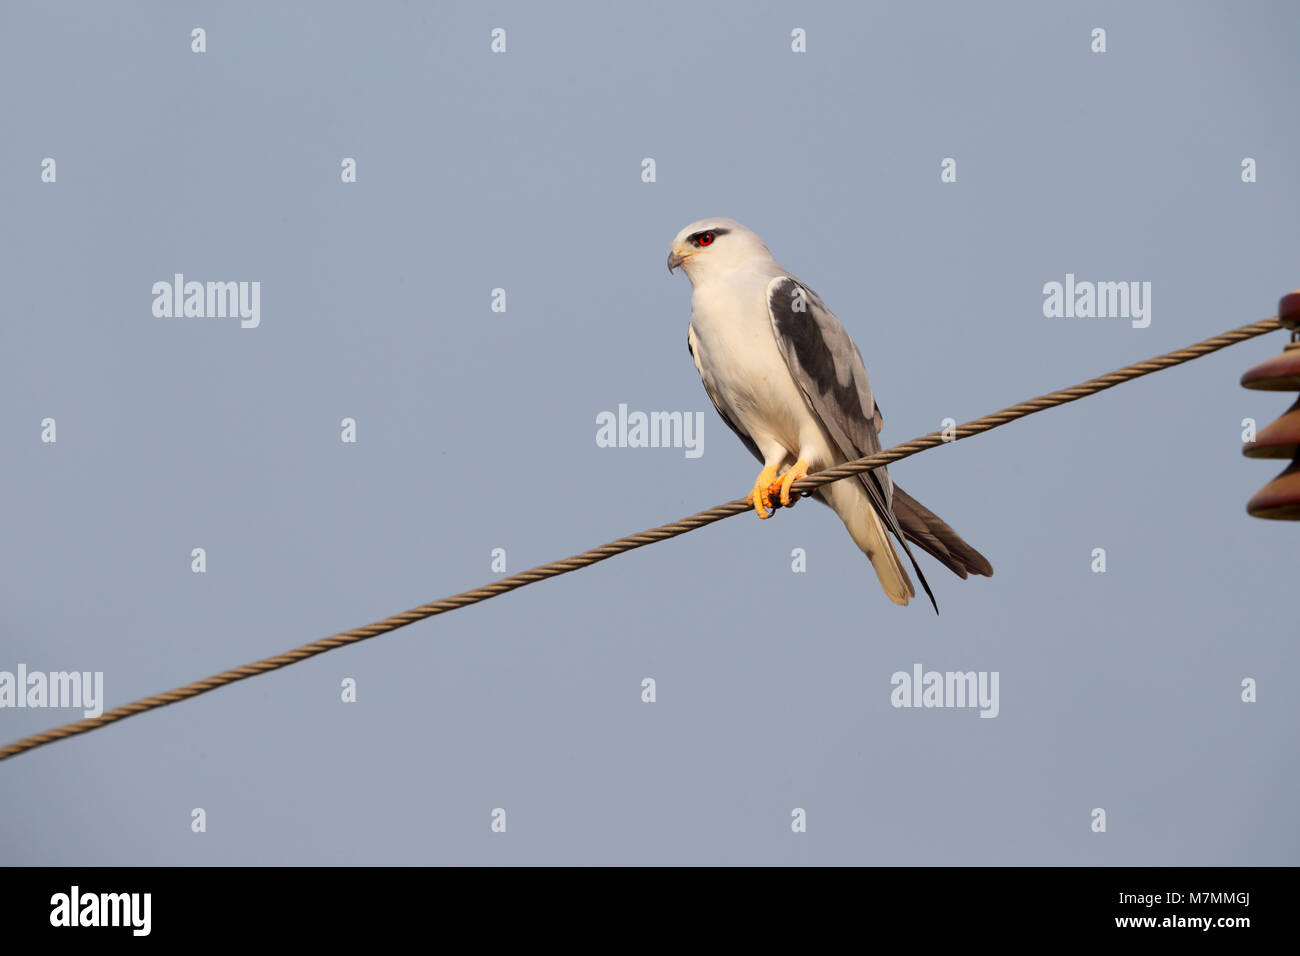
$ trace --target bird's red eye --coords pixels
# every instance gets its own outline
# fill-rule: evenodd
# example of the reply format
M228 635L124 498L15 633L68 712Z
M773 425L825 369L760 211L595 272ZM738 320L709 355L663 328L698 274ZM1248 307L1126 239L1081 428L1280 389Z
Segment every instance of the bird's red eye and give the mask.
M698 237L697 241L699 246L703 247L709 245L714 241L715 237L714 232L705 232Z

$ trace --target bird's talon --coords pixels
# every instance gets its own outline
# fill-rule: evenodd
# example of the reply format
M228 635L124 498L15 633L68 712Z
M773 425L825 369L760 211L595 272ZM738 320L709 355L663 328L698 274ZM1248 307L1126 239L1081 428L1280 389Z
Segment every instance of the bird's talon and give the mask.
M798 493L792 495L791 487L794 482L807 476L808 463L801 459L794 463L781 478L779 489L779 501L781 506L789 508L794 506L799 497Z
M776 479L776 467L765 466L755 481L752 491L746 498L746 503L751 505L760 519L770 518L774 507L772 499L772 486Z

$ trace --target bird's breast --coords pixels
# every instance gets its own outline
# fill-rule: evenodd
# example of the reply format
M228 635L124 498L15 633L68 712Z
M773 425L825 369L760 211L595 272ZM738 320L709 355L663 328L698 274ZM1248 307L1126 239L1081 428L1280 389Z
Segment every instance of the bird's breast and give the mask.
M701 375L710 393L748 433L765 432L782 442L797 445L801 422L806 412L805 397L792 377L777 344L766 305L766 283L752 284L749 292L725 286L697 291L693 296L691 326L694 331ZM758 295L751 291L756 284Z

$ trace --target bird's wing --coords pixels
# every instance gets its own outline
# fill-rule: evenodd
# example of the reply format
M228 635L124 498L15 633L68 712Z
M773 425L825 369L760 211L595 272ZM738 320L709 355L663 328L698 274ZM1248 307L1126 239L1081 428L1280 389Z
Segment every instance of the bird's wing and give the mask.
M895 514L908 539L929 553L963 579L970 573L992 577L993 569L988 559L972 547L945 522L914 499L899 484L894 484L892 502Z
M873 455L881 450L877 424L878 412L861 355L845 329L815 293L789 275L772 279L767 286L767 304L774 336L791 375L807 397L813 411L846 460ZM938 611L934 596L907 543L907 538L892 508L893 485L885 468L881 467L858 475L877 514L903 547L923 587Z
M710 383L711 379L702 368L696 347L696 336L693 328L688 327L688 335L687 340L688 348L706 391L719 415L737 436L751 453L761 462L763 457L756 444L750 436L739 427L728 415Z

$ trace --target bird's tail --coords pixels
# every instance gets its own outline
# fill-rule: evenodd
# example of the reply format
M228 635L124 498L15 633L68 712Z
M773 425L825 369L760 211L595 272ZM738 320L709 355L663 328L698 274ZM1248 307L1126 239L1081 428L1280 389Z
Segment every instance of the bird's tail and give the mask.
M992 576L993 568L985 557L966 542L947 524L905 492L894 482L892 496L892 509L907 539L929 553L963 579L969 574Z
M884 525L859 482L845 479L824 486L817 491L839 516L844 523L854 541L869 559L887 596L896 604L907 605L916 592Z

